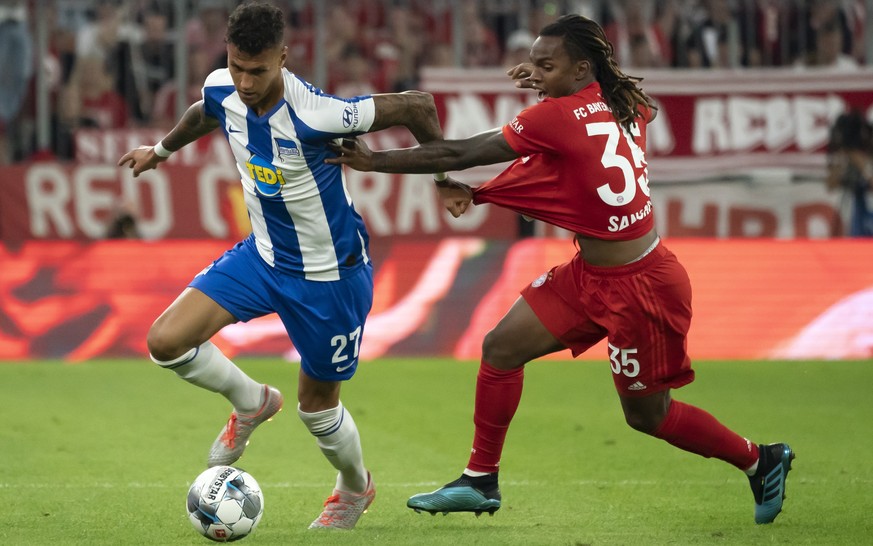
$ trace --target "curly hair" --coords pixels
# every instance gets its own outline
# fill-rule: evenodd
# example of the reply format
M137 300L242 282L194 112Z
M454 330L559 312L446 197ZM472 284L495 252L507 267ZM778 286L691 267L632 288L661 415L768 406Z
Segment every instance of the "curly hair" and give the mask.
M539 36L562 37L567 54L574 60L587 60L593 63L596 80L600 83L604 99L618 122L629 131L636 117L640 116L639 105L644 105L654 111L657 107L649 96L645 94L638 85L642 78L627 75L620 70L613 56L614 51L603 30L596 22L583 16L574 14L563 16L543 28Z
M269 4L256 2L250 2L239 5L229 16L226 37L227 43L232 44L246 54L255 55L283 43L284 23L284 17L282 12L279 8Z

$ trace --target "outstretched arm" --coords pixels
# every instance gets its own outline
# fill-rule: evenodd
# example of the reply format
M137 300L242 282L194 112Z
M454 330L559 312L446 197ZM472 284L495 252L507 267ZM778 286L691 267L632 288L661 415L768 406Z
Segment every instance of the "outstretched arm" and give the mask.
M338 157L325 160L326 163L346 165L356 170L392 173L425 173L467 169L474 166L494 164L516 159L518 155L507 143L500 128L496 128L463 140L432 140L415 147L373 152L359 139L344 139L342 146L337 149Z
M118 162L119 166L129 165L133 172L134 177L147 170L156 168L158 164L166 160L171 153L200 138L215 129L219 124L218 120L206 115L202 100L194 104L188 109L174 128L155 146L141 146L125 154ZM163 148L157 151L156 147Z
M408 91L401 93L373 95L376 107L376 117L369 131L375 131L394 126L405 126L420 144L442 142L442 130L440 126L437 109L432 96L428 93L417 91ZM465 212L472 201L472 191L469 186L441 173L450 169L437 167L430 168L426 166L421 170L391 171L384 172L406 172L435 173L434 178L440 198L447 209L454 217L458 217ZM356 150L356 139L346 139L343 148L334 148L341 157L336 160L327 160L328 164L347 164L354 168L358 167L350 161L343 161L342 156ZM369 149L360 141L361 153L369 153Z
M402 93L374 95L376 116L370 132L397 125L406 126L420 144L418 147L372 153L364 142L356 139L344 139L341 146L334 147L338 157L325 160L326 163L346 165L357 170L399 173L439 173L476 166L510 161L518 156L506 142L500 129L482 133L468 139L451 141L442 140L442 133L435 104L432 95L418 91L409 91ZM469 186L444 175L440 178L434 177L444 206L457 218L466 211L472 201L472 191Z

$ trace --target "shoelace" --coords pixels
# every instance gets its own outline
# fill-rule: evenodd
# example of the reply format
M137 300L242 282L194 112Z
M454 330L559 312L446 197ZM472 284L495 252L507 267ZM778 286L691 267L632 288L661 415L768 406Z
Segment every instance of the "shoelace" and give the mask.
M344 506L348 504L342 501L339 495L331 495L324 503L325 510L319 519L320 523L325 525L329 525L336 519L341 519L343 510L341 509L337 510L336 507L328 512L329 505L334 504L342 505Z
M225 428L224 434L222 438L222 442L230 449L234 449L236 436L235 431L236 426L237 416L236 412L232 412L230 417Z

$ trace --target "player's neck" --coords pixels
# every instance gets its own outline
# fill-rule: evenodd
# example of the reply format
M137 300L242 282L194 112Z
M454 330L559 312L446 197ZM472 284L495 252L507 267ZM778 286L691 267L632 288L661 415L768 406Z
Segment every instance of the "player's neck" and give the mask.
M284 94L284 80L280 80L276 86L271 90L259 104L249 107L259 118L270 111L281 101Z

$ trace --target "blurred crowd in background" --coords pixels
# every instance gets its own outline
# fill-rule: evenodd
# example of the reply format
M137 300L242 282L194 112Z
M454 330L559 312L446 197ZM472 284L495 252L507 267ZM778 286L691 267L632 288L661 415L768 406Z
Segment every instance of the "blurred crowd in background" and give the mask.
M288 69L327 91L342 96L417 88L422 67L510 67L524 60L539 29L565 12L581 13L600 22L615 46L617 59L625 70L658 68L819 67L850 71L871 62L871 0L477 0L274 0L287 14ZM181 107L199 99L202 82L210 71L226 64L224 39L227 17L237 0L0 0L0 164L31 159L38 152L60 160L72 158L71 136L78 128L172 127ZM36 76L40 71L47 98L51 139L47 150L37 144L35 122L39 106Z

